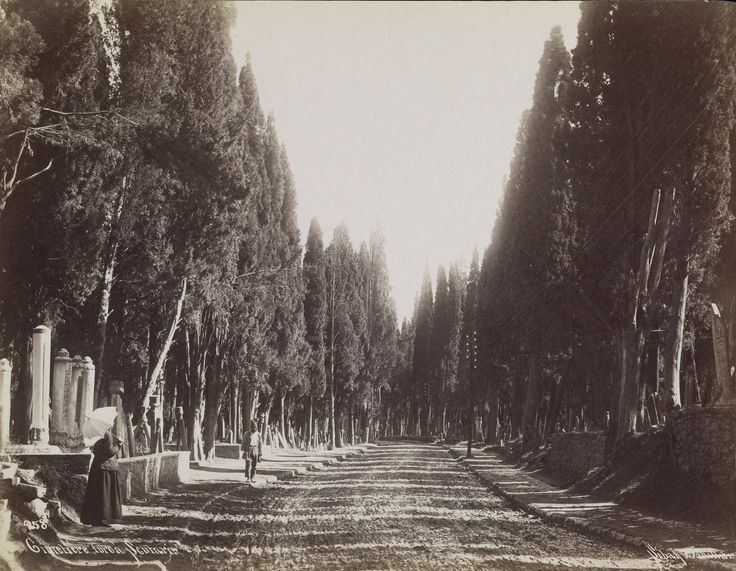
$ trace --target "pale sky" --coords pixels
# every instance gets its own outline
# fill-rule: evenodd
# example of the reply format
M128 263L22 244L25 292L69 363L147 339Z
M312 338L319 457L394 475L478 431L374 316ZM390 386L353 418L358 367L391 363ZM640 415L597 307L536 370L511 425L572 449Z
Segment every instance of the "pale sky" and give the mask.
M426 265L435 279L437 266L458 260L467 264L476 244L481 256L489 241L504 177L508 170L521 113L530 106L533 86L545 40L554 25L561 25L568 50L575 46L579 13L578 2L385 2L239 2L232 36L235 61L240 66L249 52L263 109L274 113L279 137L286 146L297 189L299 224L304 242L311 218L318 217L327 246L337 223L346 222L355 248L367 239L372 228L379 227L385 237L388 268L399 319L411 315Z

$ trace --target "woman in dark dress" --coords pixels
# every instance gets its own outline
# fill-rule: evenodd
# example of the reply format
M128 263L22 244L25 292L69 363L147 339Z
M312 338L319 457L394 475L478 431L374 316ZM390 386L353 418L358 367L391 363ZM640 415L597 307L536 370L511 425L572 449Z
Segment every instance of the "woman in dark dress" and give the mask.
M118 474L117 454L120 449L119 440L108 430L103 437L96 441L91 448L94 456L90 469L81 516L82 523L93 525L107 525L122 518L121 492Z

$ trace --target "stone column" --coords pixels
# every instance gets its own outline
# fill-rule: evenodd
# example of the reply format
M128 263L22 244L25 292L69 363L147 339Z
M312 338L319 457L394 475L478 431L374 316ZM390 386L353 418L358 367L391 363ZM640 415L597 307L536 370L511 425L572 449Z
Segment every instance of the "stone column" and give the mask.
M80 410L79 419L80 430L85 423L88 416L94 410L94 395L95 367L90 357L86 356L82 362L81 379L80 402L77 404Z
M59 350L54 358L53 380L52 389L52 401L50 427L50 444L64 444L66 437L66 404L68 387L71 377L71 359L67 350L63 348Z
M65 415L66 427L66 431L70 436L78 434L80 430L79 417L79 408L78 404L79 398L79 393L83 363L82 357L78 355L73 358L71 366L70 381L65 395L66 401Z
M51 330L47 326L40 325L33 330L32 343L32 397L31 420L31 443L48 444L49 436L49 411L50 389L51 346L50 337Z
M0 359L0 454L4 453L10 439L10 415L11 399L10 394L12 366L7 359Z

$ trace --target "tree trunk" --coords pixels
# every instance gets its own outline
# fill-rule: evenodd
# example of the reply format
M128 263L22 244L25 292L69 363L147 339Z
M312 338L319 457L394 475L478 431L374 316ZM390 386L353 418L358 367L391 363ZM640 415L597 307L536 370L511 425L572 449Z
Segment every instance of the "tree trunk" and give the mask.
M696 341L694 338L693 341L691 352L692 380L692 404L701 406L702 402L701 390L697 371L696 350Z
M188 431L190 435L189 441L191 454L190 453L190 458L192 461L199 462L204 460L204 451L202 439L201 412L199 408L195 408L192 412Z
M206 396L204 404L203 435L203 450L205 460L210 461L214 459L215 455L215 445L218 420L225 392L214 379L210 379L206 388Z
M25 443L29 442L31 420L32 394L31 369L31 336L22 333L15 339L15 343L18 348L18 365L16 370L14 363L14 371L18 376L19 382L17 392L10 400L12 425L12 436L14 440Z
M676 283L676 296L675 307L677 311L668 334L669 340L667 357L665 361L665 369L664 390L666 407L667 411L682 409L680 390L680 374L686 307L687 303L688 285L689 276L686 272Z
M261 428L261 437L265 443L270 445L273 450L273 440L271 437L271 431L268 425L271 420L271 403L274 401L270 398L268 402L268 407L265 414L263 416L263 425Z
M209 348L212 364L211 371L205 387L206 395L204 406L204 421L203 446L206 460L213 460L215 456L215 445L218 417L219 419L224 397L228 389L228 377L225 365L228 348L227 341L229 329L228 321L216 325Z
M329 423L330 437L329 448L334 449L336 445L335 399L334 372L334 364L331 358L330 367L330 404Z
M446 439L447 431L447 402L445 401L443 406L442 419L441 434L444 440L445 437Z
M419 429L420 435L424 437L428 436L428 430L430 411L430 401L428 380L427 382L426 378L423 382L423 402L420 415L420 424Z
M210 335L211 335L208 311L204 310L199 323L192 331L191 336L188 329L185 329L185 346L190 384L189 406L186 412L187 417L190 449L192 453L191 457L192 461L202 461L204 456L203 452L201 426L202 407L206 382L207 360Z
M228 409L228 420L229 430L226 436L228 443L233 444L236 442L237 434L237 413L238 409L237 402L237 394L238 384L233 382L230 386Z
M99 304L96 318L97 350L95 356L95 372L97 387L95 398L95 406L101 406L105 398L104 370L108 320L110 312L110 302L119 245L118 225L123 211L125 192L127 188L127 180L124 176L115 203L114 210L111 214L106 239L106 249L103 268L101 274Z
M537 426L537 415L541 393L541 389L538 372L539 366L539 353L535 346L530 349L529 362L529 369L526 396L522 421L522 434L524 441L524 449L527 450L536 446L539 440L539 436Z
M648 227L640 253L638 273L629 277L629 303L628 314L624 316L620 355L621 361L621 379L615 437L616 444L628 433L636 430L638 407L640 367L647 327L647 310L652 305L659 287L665 253L667 245L670 222L674 206L675 193L674 189L666 194L664 204L660 213L660 204L661 192L657 189L653 194Z
M523 414L524 392L523 376L521 364L522 362L521 355L517 354L514 365L513 392L511 409L510 438L515 439L521 435L521 430Z
M379 384L378 391L377 419L376 434L376 438L380 439L383 433L383 429L385 425L383 420L382 393L381 387Z
M282 390L280 397L280 406L279 427L279 431L282 437L286 440L287 433L285 420L286 416L285 406L286 396L286 391Z
M354 407L350 405L348 412L348 440L352 446L354 443Z
M471 459L472 455L472 443L474 436L474 406L472 403L468 405L467 412L467 450L466 457Z
M128 453L130 457L135 457L139 453L137 449L133 427L132 422L132 418L130 413L125 412L125 423L126 439L127 443Z
M111 245L102 274L100 289L100 302L97 315L97 351L95 357L95 372L97 387L95 398L95 406L100 406L105 397L104 369L105 353L107 337L107 326L110 310L109 312L111 293L113 284L114 272L118 244L116 239Z
M370 438L370 428L371 422L368 405L365 405L364 414L364 436L363 443L368 443Z
M313 421L314 423L313 414L313 398L310 394L307 415L307 424L305 432L305 440L307 444L307 447L313 447Z
M496 387L492 386L489 392L489 398L488 429L486 437L486 443L491 444L495 444L498 439L498 391Z
M659 356L660 349L659 336L650 334L645 337L645 345L643 355L643 359L640 374L637 421L637 425L641 431L645 425L645 414L648 414L651 422L651 413L648 412L648 402L649 395L658 392L658 386Z
M143 397L141 405L141 414L146 415L150 404L150 398L154 393L157 387L157 381L163 370L164 365L168 356L180 320L187 287L187 280L184 278L181 293L177 301L175 312L170 328L154 367L147 379L146 385L144 387Z
M621 377L618 412L616 420L616 442L620 441L627 433L635 432L637 424L638 402L639 395L638 386L640 365L644 342L642 331L629 323L623 330L621 340Z

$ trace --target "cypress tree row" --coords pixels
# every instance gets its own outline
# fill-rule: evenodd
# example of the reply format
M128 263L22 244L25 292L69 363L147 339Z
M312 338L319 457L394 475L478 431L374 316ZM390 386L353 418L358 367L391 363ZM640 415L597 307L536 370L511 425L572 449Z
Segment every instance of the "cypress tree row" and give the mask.
M259 419L268 443L275 445L315 446L344 441L345 428L352 439L375 437L383 414L382 396L395 372L397 328L386 267L383 238L376 232L358 255L343 227L325 252L317 220L311 226L303 259L296 213L297 192L284 146L279 141L274 118L263 114L249 57L237 77L228 32L235 19L232 6L218 2L116 0L109 9L93 10L86 0L54 4L6 0L0 12L0 57L9 77L1 92L3 142L1 161L4 176L0 208L0 269L4 276L0 292L0 347L14 365L14 439L28 439L29 331L41 322L52 327L54 347L92 356L96 367L97 405L106 405L112 384L122 382L130 455L161 450L165 440L189 449L193 459L213 458L216 440L237 441L252 417ZM333 399L324 401L327 385Z
M553 28L542 53L531 106L523 115L503 197L480 271L472 265L466 283L456 397L446 400L445 386L452 386L453 373L437 366L447 327L447 283L440 267L433 314L428 313L431 285L425 275L415 313L413 400L421 404L428 398L422 381L427 327L432 331L433 385L431 410L449 401L449 427L440 422L433 430L461 438L480 427L487 442L518 440L521 450L535 448L551 431L608 430L610 451L631 432L642 431L687 407L718 402L727 389L716 382L710 326L710 303L716 303L736 332L732 283L734 195L733 172L735 17L731 6L657 2L635 3L583 2L576 49L568 54L559 28ZM477 370L472 338L477 337Z
M193 460L213 457L216 440L235 442L253 417L259 419L268 444L290 446L332 446L397 435L518 441L520 450L533 449L554 431L608 430L610 451L630 433L647 429L684 408L719 402L729 387L717 383L710 330L710 303L716 303L736 336L734 197L736 69L735 14L728 4L603 2L582 3L577 46L569 53L557 26L543 46L530 109L524 113L488 248L467 267L440 265L434 285L426 269L412 316L399 327L390 289L384 238L376 231L356 249L342 224L325 245L317 220L312 220L303 252L296 215L297 187L273 117L263 114L250 58L237 75L231 51L232 6L220 2L115 0L109 9L92 10L88 1L1 0L0 5L0 175L0 352L13 362L14 439L28 439L30 394L29 331L41 322L54 328L53 346L92 357L96 367L96 404L107 404L110 386L122 383L130 454L157 451L169 440L191 450Z

